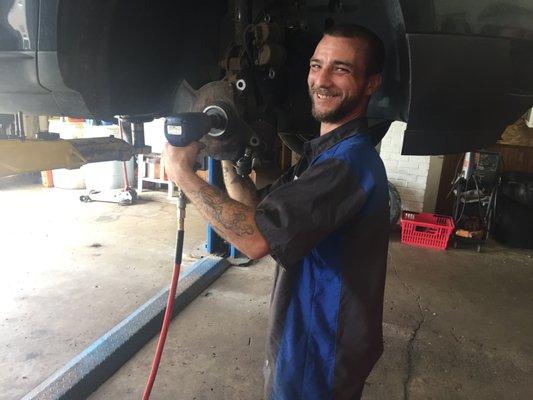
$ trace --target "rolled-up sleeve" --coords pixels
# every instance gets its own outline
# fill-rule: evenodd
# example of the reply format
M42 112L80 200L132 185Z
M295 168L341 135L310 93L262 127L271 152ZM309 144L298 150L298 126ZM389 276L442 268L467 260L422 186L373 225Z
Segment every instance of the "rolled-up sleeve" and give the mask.
M344 160L333 158L329 158L318 164L310 166L299 178L278 187L268 193L257 207L255 215L257 226L266 239L270 247L272 256L286 268L293 266L324 238L343 225L354 218L364 205L369 191L373 187L366 184L364 189L356 175Z

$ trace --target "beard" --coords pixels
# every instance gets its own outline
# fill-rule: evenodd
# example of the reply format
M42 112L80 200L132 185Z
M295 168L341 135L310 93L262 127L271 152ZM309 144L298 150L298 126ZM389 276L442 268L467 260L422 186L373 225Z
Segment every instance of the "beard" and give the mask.
M363 97L357 94L353 96L344 98L336 107L325 111L318 111L315 105L314 94L318 93L326 95L339 95L339 93L323 89L317 89L309 87L309 93L312 105L312 114L315 119L320 122L331 123L335 123L341 120L349 114L355 109L356 109Z

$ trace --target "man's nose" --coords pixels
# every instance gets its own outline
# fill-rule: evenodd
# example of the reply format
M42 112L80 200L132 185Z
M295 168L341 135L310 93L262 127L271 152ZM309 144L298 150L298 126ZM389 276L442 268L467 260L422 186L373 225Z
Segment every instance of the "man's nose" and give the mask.
M315 86L318 87L330 87L332 83L331 80L330 72L328 68L321 68L317 73L315 77Z

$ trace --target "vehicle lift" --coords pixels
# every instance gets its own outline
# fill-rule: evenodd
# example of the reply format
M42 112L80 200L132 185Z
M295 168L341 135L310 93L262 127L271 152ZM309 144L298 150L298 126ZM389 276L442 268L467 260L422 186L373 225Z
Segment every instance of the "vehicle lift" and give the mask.
M241 265L248 261L232 246L225 242L208 224L206 246L207 256L196 262L180 275L180 268L184 237L185 197L180 190L177 205L178 226L173 274L170 288L163 289L26 395L22 400L86 398L150 340L161 328L163 322L159 344L143 399L148 399L156 374L170 320L203 291L232 264ZM38 135L38 139L28 139L23 135L0 141L0 155L2 159L0 166L0 177L20 173L59 168L77 168L90 162L115 161L126 161L136 154L149 152L149 148L144 144L143 119L133 120L131 138L123 125L127 118L119 118L121 134L127 141L111 137L64 140L59 138L57 134L45 133ZM206 136L218 137L222 136L233 117L238 118L229 104L226 113L219 103L210 113L200 112L179 114L167 118L166 129L167 140L172 144L182 146ZM209 157L207 164L209 183L224 188L220 162ZM253 152L247 147L235 165L238 174L250 174L253 163ZM126 170L124 170L125 186L117 197L117 203L134 202ZM93 197L98 193L89 193L90 201L102 201ZM249 142L257 143L255 136L251 136ZM171 134L180 131L178 136ZM177 287L178 277L181 283Z

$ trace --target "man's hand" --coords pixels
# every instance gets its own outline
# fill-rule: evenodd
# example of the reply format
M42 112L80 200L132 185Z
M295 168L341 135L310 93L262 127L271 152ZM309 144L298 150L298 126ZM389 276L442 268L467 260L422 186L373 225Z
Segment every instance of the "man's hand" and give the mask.
M205 146L199 142L194 142L184 147L175 147L167 143L163 153L163 160L167 174L172 181L179 185L184 176L194 173L194 167L199 153Z

